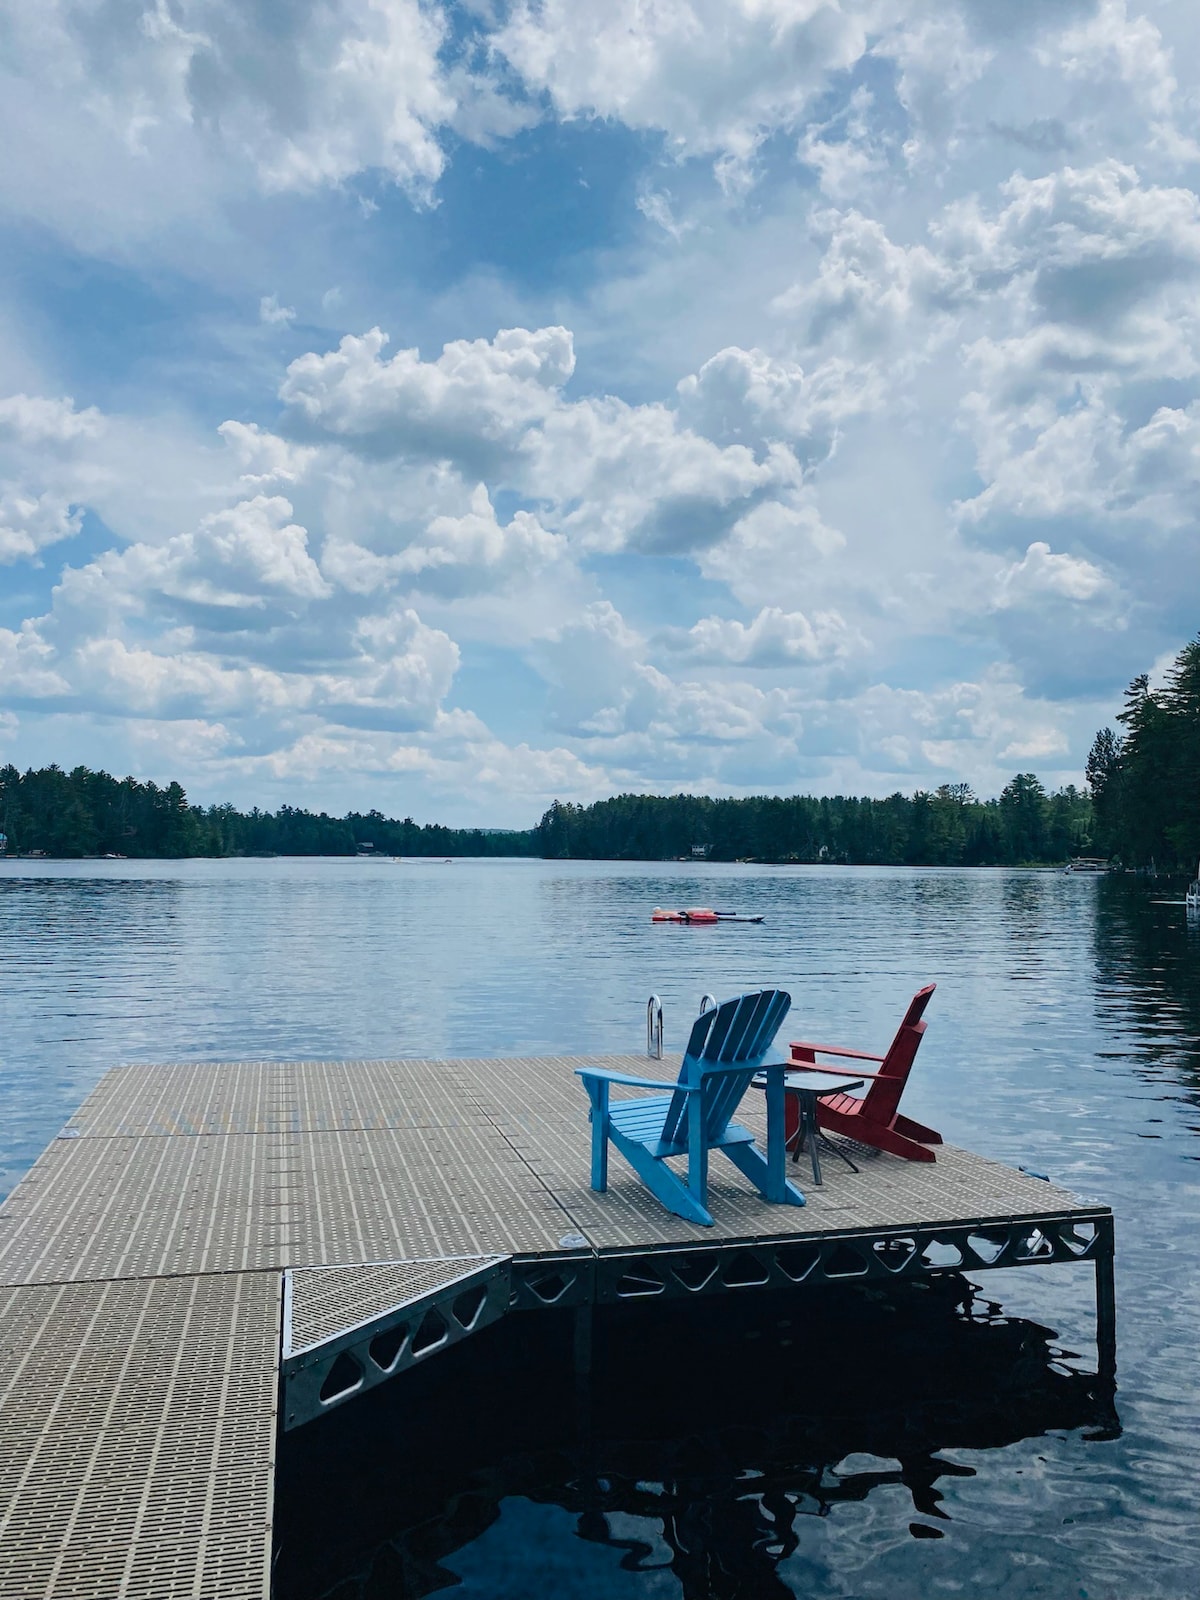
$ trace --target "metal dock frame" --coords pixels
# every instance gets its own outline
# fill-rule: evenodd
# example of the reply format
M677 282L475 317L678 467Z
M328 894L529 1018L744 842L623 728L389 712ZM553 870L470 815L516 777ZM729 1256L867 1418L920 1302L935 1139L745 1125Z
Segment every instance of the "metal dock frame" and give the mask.
M785 1289L861 1282L894 1283L948 1274L1060 1263L1095 1264L1097 1368L1103 1378L1115 1376L1114 1228L1111 1211L1099 1206L1070 1213L950 1221L919 1226L827 1232L816 1238L777 1237L646 1249L513 1257L464 1258L459 1262L399 1262L380 1267L314 1269L285 1273L280 1415L285 1432L311 1421L515 1311L590 1308L657 1299L696 1299L757 1289ZM386 1269L399 1277L440 1267L442 1280L335 1334L298 1348L293 1341L293 1309L298 1286L302 1295L320 1271L368 1278Z

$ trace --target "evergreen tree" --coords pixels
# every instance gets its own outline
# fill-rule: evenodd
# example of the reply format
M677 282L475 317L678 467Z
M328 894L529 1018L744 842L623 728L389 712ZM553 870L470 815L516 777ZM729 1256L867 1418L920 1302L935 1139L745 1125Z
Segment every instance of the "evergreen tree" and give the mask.
M1171 755L1169 773L1172 801L1164 830L1172 848L1174 862L1193 866L1200 857L1200 638L1184 646L1167 675L1162 698L1170 724Z
M1121 795L1121 766L1122 740L1107 726L1096 734L1086 765L1086 779L1091 794L1095 823L1095 836L1098 847L1109 852L1115 850L1122 804Z
M1046 859L1047 794L1035 774L1023 773L1016 775L1002 791L999 800L1001 826L1007 860L1009 864L1030 863Z
M1172 732L1169 714L1161 696L1151 691L1147 673L1135 677L1125 694L1125 704L1117 718L1125 729L1122 754L1121 810L1118 831L1119 852L1125 861L1140 865L1166 863L1171 853L1167 830L1174 799L1170 790Z
M1200 642L1199 638L1184 646L1167 673L1162 689L1152 690L1144 672L1132 680L1117 718L1124 731L1121 738L1105 727L1096 736L1087 764L1087 778L1093 801L1097 844L1129 867L1155 867L1178 871L1193 871L1200 853Z

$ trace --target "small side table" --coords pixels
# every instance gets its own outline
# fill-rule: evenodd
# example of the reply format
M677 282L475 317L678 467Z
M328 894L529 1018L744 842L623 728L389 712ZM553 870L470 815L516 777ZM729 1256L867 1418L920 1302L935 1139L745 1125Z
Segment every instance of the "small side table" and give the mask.
M806 1139L811 1157L814 1184L822 1185L818 1145L822 1140L817 1121L817 1102L822 1096L845 1092L863 1087L864 1078L801 1070L787 1072L784 1080L785 1092L796 1095L799 1107L799 1124L795 1133L792 1160L796 1161ZM854 1172L858 1170L847 1155L835 1145L826 1140L827 1147L839 1156Z

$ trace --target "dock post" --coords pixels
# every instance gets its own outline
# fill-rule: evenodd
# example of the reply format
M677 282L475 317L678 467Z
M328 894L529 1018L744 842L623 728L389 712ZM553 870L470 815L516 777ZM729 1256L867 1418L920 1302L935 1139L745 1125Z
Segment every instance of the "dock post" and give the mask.
M577 1389L590 1389L593 1355L593 1306L590 1301L576 1307L574 1315L573 1343L574 1369Z
M594 1309L592 1301L576 1306L573 1323L573 1366L576 1439L581 1463L590 1463L593 1447L593 1405L592 1392Z
M593 1361L594 1305L590 1300L576 1307L573 1319L574 1436L575 1472L583 1504L578 1529L580 1537L605 1541L608 1534L607 1525L597 1502L597 1481L592 1380Z
M1112 1217L1098 1220L1098 1251L1095 1258L1095 1270L1098 1370L1101 1377L1107 1382L1114 1382L1116 1371L1115 1280L1114 1272L1115 1242Z

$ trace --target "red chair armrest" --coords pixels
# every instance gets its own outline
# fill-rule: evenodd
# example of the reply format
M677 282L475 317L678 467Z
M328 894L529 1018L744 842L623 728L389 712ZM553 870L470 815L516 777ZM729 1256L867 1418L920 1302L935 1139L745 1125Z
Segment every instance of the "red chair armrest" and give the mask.
M791 1053L801 1050L858 1060L870 1060L882 1063L886 1059L882 1056L840 1047L834 1047L802 1041L792 1041L789 1046ZM823 1069L816 1068L816 1070L836 1071L832 1068Z
M794 1068L808 1072L843 1077L849 1076L847 1069L836 1067L823 1067L812 1062L794 1060L789 1064ZM853 1076L862 1080L874 1081L881 1078L883 1074L854 1069Z

